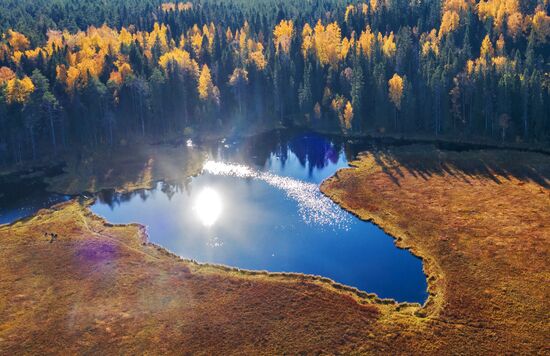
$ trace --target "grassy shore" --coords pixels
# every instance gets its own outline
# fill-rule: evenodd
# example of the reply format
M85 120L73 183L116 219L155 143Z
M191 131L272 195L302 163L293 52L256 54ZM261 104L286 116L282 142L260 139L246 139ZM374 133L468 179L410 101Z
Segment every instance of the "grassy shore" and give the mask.
M336 176L323 183L322 191L344 207L363 219L372 221L396 237L398 246L410 249L423 260L431 296L422 312L427 318L445 323L450 327L442 331L430 329L425 332L439 334L441 341L446 340L448 350L472 353L483 351L501 353L514 352L525 353L549 351L545 339L550 329L547 319L550 272L548 264L550 240L550 158L546 155L503 150L454 152L437 150L431 146L418 145L365 153L351 165L355 168L339 171Z
M418 306L398 305L394 303L376 304L374 297L363 296L322 279L304 276L241 271L182 260L162 249L146 243L144 229L137 225L113 226L90 212L86 207L72 201L48 210L43 210L30 219L0 228L0 268L0 350L6 354L65 352L119 353L124 352L229 354L234 353L276 353L302 351L333 352L337 350L351 350L354 345L379 333L378 323L390 315L392 320L410 319ZM55 232L60 236L52 244L45 232Z
M546 300L550 273L547 265L550 230L549 158L540 154L502 151L442 152L430 146L410 146L366 154L353 164L356 168L342 170L323 184L322 190L347 209L366 219L372 220L396 237L398 246L409 248L423 259L431 297L424 307L381 300L320 278L297 275L248 272L185 261L158 247L147 243L144 229L137 225L113 226L90 212L88 208L73 201L40 212L31 218L0 228L0 309L0 353L150 353L246 354L319 353L447 354L452 353L547 353L548 311ZM54 243L43 235L49 231L60 236Z

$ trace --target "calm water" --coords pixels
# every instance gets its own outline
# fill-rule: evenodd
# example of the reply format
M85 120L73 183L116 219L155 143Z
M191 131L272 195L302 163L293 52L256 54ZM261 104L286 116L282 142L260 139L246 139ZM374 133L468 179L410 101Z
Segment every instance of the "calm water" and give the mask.
M10 223L23 218L34 215L39 210L43 208L47 208L61 202L69 200L70 196L48 193L42 190L36 191L30 194L21 194L19 199L14 200L10 199L8 203L4 201L0 206L0 225L3 224Z
M396 248L392 238L374 225L360 220L346 212L320 193L319 183L347 165L346 151L342 145L313 134L297 134L285 137L275 133L242 142L224 141L204 146L210 150L210 158L201 175L176 185L159 182L154 189L125 194L101 193L92 208L93 212L114 223L137 222L146 225L150 240L185 258L248 269L281 272L296 272L325 276L341 283L399 301L424 302L427 296L425 278L420 260L407 251Z

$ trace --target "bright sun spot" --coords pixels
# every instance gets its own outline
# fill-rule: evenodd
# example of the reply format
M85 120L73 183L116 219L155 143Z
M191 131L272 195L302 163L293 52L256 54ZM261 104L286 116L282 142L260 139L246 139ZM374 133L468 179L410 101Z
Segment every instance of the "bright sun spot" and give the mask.
M220 195L214 189L210 188L204 188L198 195L195 201L194 208L193 208L198 217L201 222L205 227L209 227L213 226L220 216L222 211L222 201Z

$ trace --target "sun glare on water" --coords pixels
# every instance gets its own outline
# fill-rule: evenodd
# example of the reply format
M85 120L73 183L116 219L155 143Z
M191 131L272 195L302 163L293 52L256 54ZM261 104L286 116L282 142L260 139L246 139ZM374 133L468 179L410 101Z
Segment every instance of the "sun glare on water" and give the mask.
M204 171L216 175L231 176L241 178L250 178L262 181L272 186L285 192L288 197L296 201L298 205L298 211L305 223L315 223L320 225L339 226L346 229L350 221L349 215L320 192L318 185L302 181L289 177L281 176L268 172L262 172L241 164L234 164L216 161L207 161L203 167Z
M218 192L211 188L207 187L202 190L198 195L195 201L194 206L194 210L202 224L206 227L210 227L214 225L219 218L222 212L223 208L222 201L221 197Z

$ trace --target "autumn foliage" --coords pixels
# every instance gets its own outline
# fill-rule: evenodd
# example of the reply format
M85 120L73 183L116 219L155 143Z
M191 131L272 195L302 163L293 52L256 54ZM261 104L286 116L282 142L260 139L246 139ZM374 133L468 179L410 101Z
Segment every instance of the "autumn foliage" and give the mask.
M288 3L281 3L275 20L272 7L236 4L223 6L191 2L164 2L146 6L149 12L138 18L119 7L121 20L115 24L94 23L69 30L57 25L32 32L16 27L4 29L0 42L0 125L17 123L4 117L19 117L19 121L38 125L40 134L50 131L50 141L57 142L61 133L78 132L79 139L111 143L135 126L142 136L150 131L156 134L203 125L231 126L231 119L257 121L264 125L292 124L324 126L348 132L399 128L387 118L398 111L403 130L455 135L462 131L497 139L498 118L505 114L510 118L506 138L520 140L540 139L550 134L548 98L549 77L547 68L550 19L545 0L538 0L525 4L518 0L444 0L440 3L424 2L396 2L373 0L337 5L328 0L324 6L298 16ZM43 106L50 108L47 126L36 113ZM9 146L10 134L0 135L0 147ZM34 71L45 76L41 83L35 83ZM224 120L214 117L221 112L230 114ZM31 95L36 88L48 95Z

